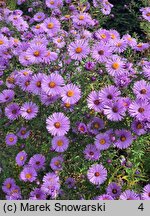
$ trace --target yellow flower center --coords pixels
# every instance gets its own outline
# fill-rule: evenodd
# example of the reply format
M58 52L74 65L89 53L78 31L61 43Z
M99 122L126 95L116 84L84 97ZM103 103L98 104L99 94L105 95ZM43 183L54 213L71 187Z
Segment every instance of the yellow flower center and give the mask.
M98 142L102 145L104 145L106 142L106 140L104 139L102 139Z
M40 52L38 51L36 51L33 53L35 57L38 57L40 54Z
M19 41L16 37L14 40L15 43L18 43Z
M54 82L50 82L49 85L50 88L54 88L56 85L56 83Z
M52 5L54 5L54 1L52 1L48 2Z
M11 188L11 184L9 182L6 186L7 189L10 189Z
M64 17L69 19L70 17L70 15L64 15L66 16Z
M118 44L117 42L117 47L119 47L123 44L120 42Z
M54 125L57 129L60 128L61 124L59 122L55 122L57 123L54 123Z
M7 79L8 83L13 84L14 84L15 79L12 77L8 77Z
M41 87L41 82L39 80L36 84L37 87Z
M74 91L70 90L67 92L67 96L70 97L74 96Z
M142 113L146 110L144 108L140 107L138 110L139 113Z
M0 40L0 45L3 45L4 43L4 41L2 40Z
M115 61L112 65L112 68L116 70L119 68L119 64L116 62Z
M27 108L27 112L28 114L32 112L33 111L29 108L28 110Z
M14 140L13 136L12 138L11 136L9 139L10 142L13 142Z
M47 29L52 29L54 26L55 25L51 22L52 23L48 23L47 27L49 28Z
M106 35L105 34L101 34L101 38L105 39L106 37Z
M117 37L113 34L111 34L111 39L115 39Z
M97 123L94 123L94 128L98 129L100 127L99 123L95 122Z
M21 156L20 159L22 162L24 160L24 156Z
M58 146L63 146L63 141L62 140L58 140L57 143Z
M80 15L79 18L79 20L84 20L84 16L82 15Z
M98 177L100 176L100 173L99 172L95 172L95 176Z
M40 19L42 17L40 15L36 18Z
M149 17L150 16L150 12L145 15Z
M28 179L31 179L32 175L29 173L28 173L24 176Z
M55 164L57 166L61 165L60 164L60 162L59 161L55 161L54 165Z
M36 29L40 29L41 26L40 25L36 25L35 27Z
M25 84L25 86L29 86L30 82L28 81L26 81Z
M29 74L26 70L24 73L23 71L23 75L27 76Z
M120 138L120 139L122 142L126 141L126 138L123 134Z
M143 127L141 123L138 123L136 127L138 128L136 129L142 129Z
M139 92L142 94L146 94L147 92L147 90L145 89L143 89Z
M72 107L71 106L69 103L65 103L65 107L68 108Z
M23 135L26 134L26 130L21 130L21 134Z
M62 39L58 38L60 39L57 39L57 41L58 43L62 42Z
M82 52L82 48L80 47L78 47L75 49L76 53L81 53Z
M138 46L136 47L140 48L144 45L141 43L140 43L136 45Z

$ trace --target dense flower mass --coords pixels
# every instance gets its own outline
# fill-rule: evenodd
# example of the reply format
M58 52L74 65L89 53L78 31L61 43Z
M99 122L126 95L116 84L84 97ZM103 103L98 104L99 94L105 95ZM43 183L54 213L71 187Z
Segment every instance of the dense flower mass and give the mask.
M145 168L150 162L148 156L149 149L150 115L150 64L148 57L150 45L142 34L143 41L135 34L129 34L128 30L123 34L114 29L104 28L103 21L114 18L111 12L115 6L106 0L81 1L59 0L31 1L30 6L26 0L17 0L17 9L13 10L4 7L0 9L0 61L0 127L1 149L0 156L1 160L0 167L1 176L0 180L2 192L2 199L13 200L27 199L31 200L62 199L124 200L150 200L149 167ZM143 7L138 11L142 14L141 20L144 24L150 21L150 7Z

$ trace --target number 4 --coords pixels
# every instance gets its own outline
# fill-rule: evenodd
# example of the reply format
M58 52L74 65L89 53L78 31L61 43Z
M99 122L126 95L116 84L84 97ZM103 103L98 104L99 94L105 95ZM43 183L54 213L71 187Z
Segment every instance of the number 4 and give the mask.
M139 210L143 211L144 210L143 203L141 203L138 208Z

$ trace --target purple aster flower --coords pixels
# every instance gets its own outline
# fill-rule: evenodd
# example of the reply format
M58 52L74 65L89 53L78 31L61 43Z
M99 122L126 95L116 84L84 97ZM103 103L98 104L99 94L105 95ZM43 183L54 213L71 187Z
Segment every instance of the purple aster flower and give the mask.
M69 139L65 136L57 136L53 137L53 138L51 142L52 142L52 148L57 152L62 152L66 151L69 145Z
M75 184L75 179L71 177L68 177L65 182L65 183L69 189L72 188L74 188Z
M49 106L51 104L55 103L55 100L56 102L59 97L58 95L54 96L50 94L51 95L42 92L41 94L41 98L40 99L43 105L44 103L45 106Z
M124 67L124 63L119 56L115 55L113 55L106 63L106 68L108 72L111 76L115 76L117 75L124 74L125 72L123 65Z
M131 128L133 132L140 136L141 135L146 133L145 126L144 122L139 121L135 120L134 119L131 125Z
M61 156L56 156L58 157L53 157L50 163L50 166L52 170L57 171L62 170L62 164L64 161L63 157Z
M73 25L76 27L77 26L87 26L92 25L93 27L94 23L94 22L91 17L88 13L81 13L81 12L78 14L76 14L72 16Z
M15 93L13 90L6 89L4 90L0 93L0 103L10 102L14 99Z
M64 135L69 131L70 127L70 123L69 118L64 115L64 114L60 112L56 112L54 113L49 117L48 117L46 121L47 125L46 127L49 133L50 133L54 136L62 136Z
M8 146L12 146L16 144L18 140L17 136L15 134L11 133L10 133L6 135L5 141Z
M125 51L127 47L127 42L125 40L121 39L118 39L114 41L113 48L114 52L121 53Z
M81 97L81 91L78 86L75 85L71 83L72 84L68 84L62 88L61 97L62 97L62 101L65 103L74 104L78 102Z
M22 196L21 195L19 191L19 193L17 192L12 192L12 194L8 195L6 195L6 200L22 200Z
M46 200L46 194L39 188L35 188L34 190L30 192L30 195L29 200Z
M88 144L85 149L84 152L84 157L88 160L95 161L99 159L101 155L99 150L95 147L96 146L92 144Z
M148 184L143 188L143 192L141 196L142 196L142 200L150 200L150 184Z
M104 127L104 121L101 119L97 117L94 117L91 121L87 126L89 132L95 135L97 135L101 129L102 130Z
M150 118L150 114L149 109L150 111L150 105L147 100L135 100L137 101L133 101L130 105L128 110L130 115L131 116L136 118L137 120L142 121Z
M44 29L42 28L42 24L37 24L33 26L32 27L31 29L34 34L38 35L42 33L44 33Z
M6 115L8 119L13 120L17 119L19 117L20 113L20 108L18 104L16 103L11 103L13 104L8 104L10 105L6 106L5 111L5 115Z
M47 94L55 96L60 94L62 90L62 85L64 85L64 80L61 75L53 73L52 73L48 76L44 76L42 82L42 90Z
M63 1L61 0L46 0L46 6L51 9L52 9L52 10L63 6Z
M3 192L8 193L6 194L10 193L10 191L14 189L16 186L15 180L12 178L7 178L3 183L3 184L2 188Z
M100 99L99 98L99 92L93 91L88 95L87 102L89 110L90 109L92 109L96 112L101 112L102 110L102 104Z
M112 196L108 194L104 194L99 196L98 196L93 199L95 200L114 200Z
M7 38L8 37L6 37L2 34L0 34L0 50L7 48L9 46L9 42Z
M122 38L125 42L126 40L127 45L131 46L132 48L137 44L136 39L131 37L131 35L127 34L122 37Z
M135 191L129 190L127 190L123 192L120 196L120 200L139 200L139 195L134 192Z
M26 102L21 106L20 110L21 116L27 120L30 120L36 117L38 112L38 107L35 103L31 102Z
M140 99L146 99L150 98L150 86L145 80L141 80L136 82L135 83L133 87L133 91L137 98Z
M58 54L55 52L53 52L49 50L47 50L46 54L43 59L44 63L49 64L52 62L56 61L58 57Z
M41 190L47 194L52 196L55 197L56 197L60 188L59 177L54 173L47 173L43 178L43 182L44 182L41 187Z
M99 185L103 183L107 178L107 171L103 166L102 164L93 164L89 169L87 173L87 176L90 182L96 185Z
M132 143L133 141L133 137L130 131L123 129L119 130L116 130L115 133L117 137L117 139L114 143L114 146L118 147L120 149L125 149L129 147Z
M59 182L59 176L58 176L53 172L50 173L50 172L46 174L43 178L43 182L51 182L49 183L54 184L58 182Z
M43 77L43 74L41 73L37 73L39 74L35 74L32 78L30 82L30 87L29 88L32 93L36 95L39 95L41 92L41 85Z
M43 58L46 54L46 47L43 45L39 45L33 44L27 49L26 54L26 55L28 59L31 64L38 64L43 61Z
M101 133L97 135L95 139L95 142L94 143L97 149L101 150L105 150L109 148L111 144L108 136L107 133Z
M85 59L90 52L90 49L87 41L82 39L83 40L77 40L74 42L70 43L69 48L68 46L69 55L71 58L72 59L77 60L81 61L79 60L82 60L84 57Z
M142 17L149 22L150 22L150 7L144 7L146 8L141 8L140 10L142 13Z
M32 157L31 157L28 164L36 170L36 171L44 168L45 164L45 156L44 156L41 154L36 154Z
M121 93L118 88L112 85L102 88L100 92L99 93L99 98L103 103L107 103L105 102L116 100L118 97L119 99L119 97Z
M79 122L78 124L77 122L77 131L82 134L88 133L87 132L87 127L83 122Z
M17 84L18 84L23 91L28 92L30 91L30 82L32 78L31 76L19 76L21 77L18 76Z
M45 15L43 12L39 12L35 14L33 18L36 22L41 22L43 19L44 21Z
M133 47L134 49L135 50L140 52L144 50L149 48L149 44L147 43L138 43L137 45Z
M53 18L49 18L45 19L42 25L42 27L44 30L49 36L50 37L51 37L57 34L60 30L60 23L57 19L52 17Z
M126 109L123 105L122 101L120 100L118 100L114 102L111 101L105 104L104 107L104 114L106 115L109 120L114 121L120 121L124 118Z
M105 42L101 42L95 45L94 46L92 50L92 58L97 61L99 62L103 62L102 63L107 61L107 58L111 56L112 55L112 51L111 47L107 44L103 43Z
M57 195L58 196L60 188L60 184L57 182L54 184L53 184L50 182L44 182L41 187L41 190L48 195L50 195L52 199L56 199Z
M33 167L32 167L26 166L28 167L24 167L24 168L20 174L20 179L25 182L29 182L27 181L31 182L35 181L37 177L37 173Z
M97 30L95 33L94 31L94 35L95 39L105 42L109 41L110 37L109 31L105 29L101 29Z
M23 166L24 165L27 158L27 153L24 151L22 151L18 153L16 157L16 162L18 166Z
M17 133L17 136L22 139L25 139L29 137L30 133L31 132L26 130L28 129L25 127L21 127Z
M110 142L112 142L116 141L116 136L113 130L114 129L109 129L111 130L107 130L105 133L108 135Z
M108 194L114 198L116 198L120 196L121 192L121 187L115 183L113 182L109 184L106 190L107 190L107 194Z

